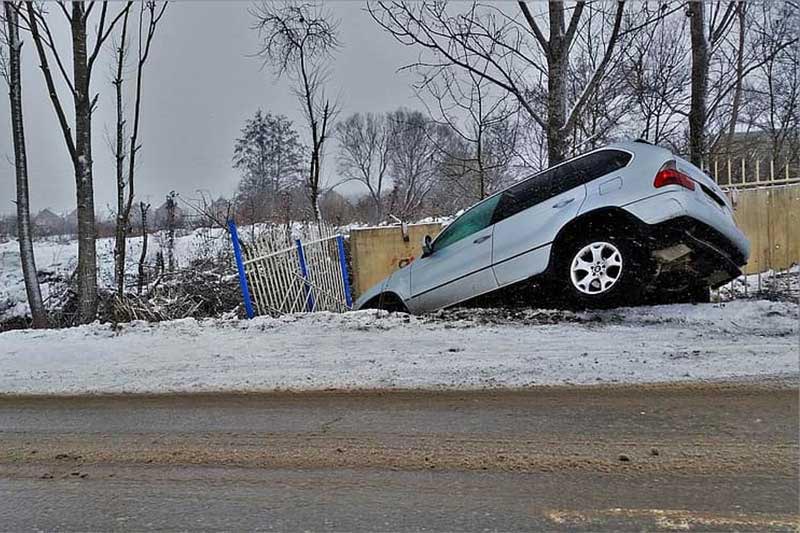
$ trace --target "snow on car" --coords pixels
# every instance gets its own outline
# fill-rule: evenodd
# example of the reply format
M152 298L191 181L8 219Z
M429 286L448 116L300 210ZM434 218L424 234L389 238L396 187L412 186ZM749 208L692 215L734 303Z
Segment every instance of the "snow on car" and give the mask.
M739 276L749 257L750 243L734 221L731 203L716 183L697 167L664 149L639 140L607 146L558 164L489 197L467 210L434 239L425 238L422 257L394 273L364 293L355 304L355 309L376 308L422 313L453 305L538 277L555 285L560 295L576 304L592 307L607 307L636 302L655 292L685 294L695 301L707 300L709 291Z

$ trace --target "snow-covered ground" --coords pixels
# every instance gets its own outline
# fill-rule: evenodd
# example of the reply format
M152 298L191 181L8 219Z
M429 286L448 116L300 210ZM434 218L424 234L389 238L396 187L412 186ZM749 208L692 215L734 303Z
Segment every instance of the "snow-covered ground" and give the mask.
M457 310L420 317L369 311L341 314L290 315L277 319L263 317L248 322L233 319L183 320L153 324L138 322L118 327L96 324L63 330L13 331L0 334L0 394L133 393L416 388L433 389L474 389L561 384L594 384L756 379L775 377L792 384L798 380L800 349L798 305L793 303L743 300L724 304L658 306L583 313L531 310L509 311Z
M800 300L800 265L795 264L788 269L780 271L769 270L759 273L740 276L734 280L724 285L717 290L719 297L723 300L761 295L770 299L780 299L794 301Z

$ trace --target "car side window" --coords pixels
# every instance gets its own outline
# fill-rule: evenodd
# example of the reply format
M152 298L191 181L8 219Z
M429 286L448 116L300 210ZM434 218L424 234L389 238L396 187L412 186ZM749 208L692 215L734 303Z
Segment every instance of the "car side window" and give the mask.
M551 169L517 184L503 192L492 222L493 224L510 217L537 204L546 200L551 197L552 179L555 169Z
M495 195L474 206L461 216L444 230L434 242L433 247L434 251L442 249L463 239L491 225L494 212L501 196Z
M553 196L557 195L606 175L627 166L632 157L629 153L618 150L601 150L568 162L556 168L553 178Z
M496 210L492 224L497 223L522 211L569 190L627 166L632 157L629 153L618 150L601 150L576 159L545 171L533 177L521 182L502 193L500 202Z

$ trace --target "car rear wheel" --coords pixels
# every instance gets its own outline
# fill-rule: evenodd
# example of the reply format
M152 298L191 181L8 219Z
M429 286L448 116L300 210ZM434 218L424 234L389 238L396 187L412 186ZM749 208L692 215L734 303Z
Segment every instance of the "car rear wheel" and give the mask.
M645 256L637 245L627 240L608 236L574 240L562 249L558 274L570 302L582 307L610 307L638 302L641 296L643 283L642 276L647 274Z

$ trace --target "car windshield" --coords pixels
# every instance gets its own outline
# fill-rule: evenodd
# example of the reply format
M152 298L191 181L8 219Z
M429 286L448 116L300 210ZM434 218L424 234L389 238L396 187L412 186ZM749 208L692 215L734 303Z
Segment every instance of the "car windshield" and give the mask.
M442 232L433 243L433 249L436 250L442 249L471 235L491 225L494 211L501 197L499 193L488 198L477 204L461 215Z

